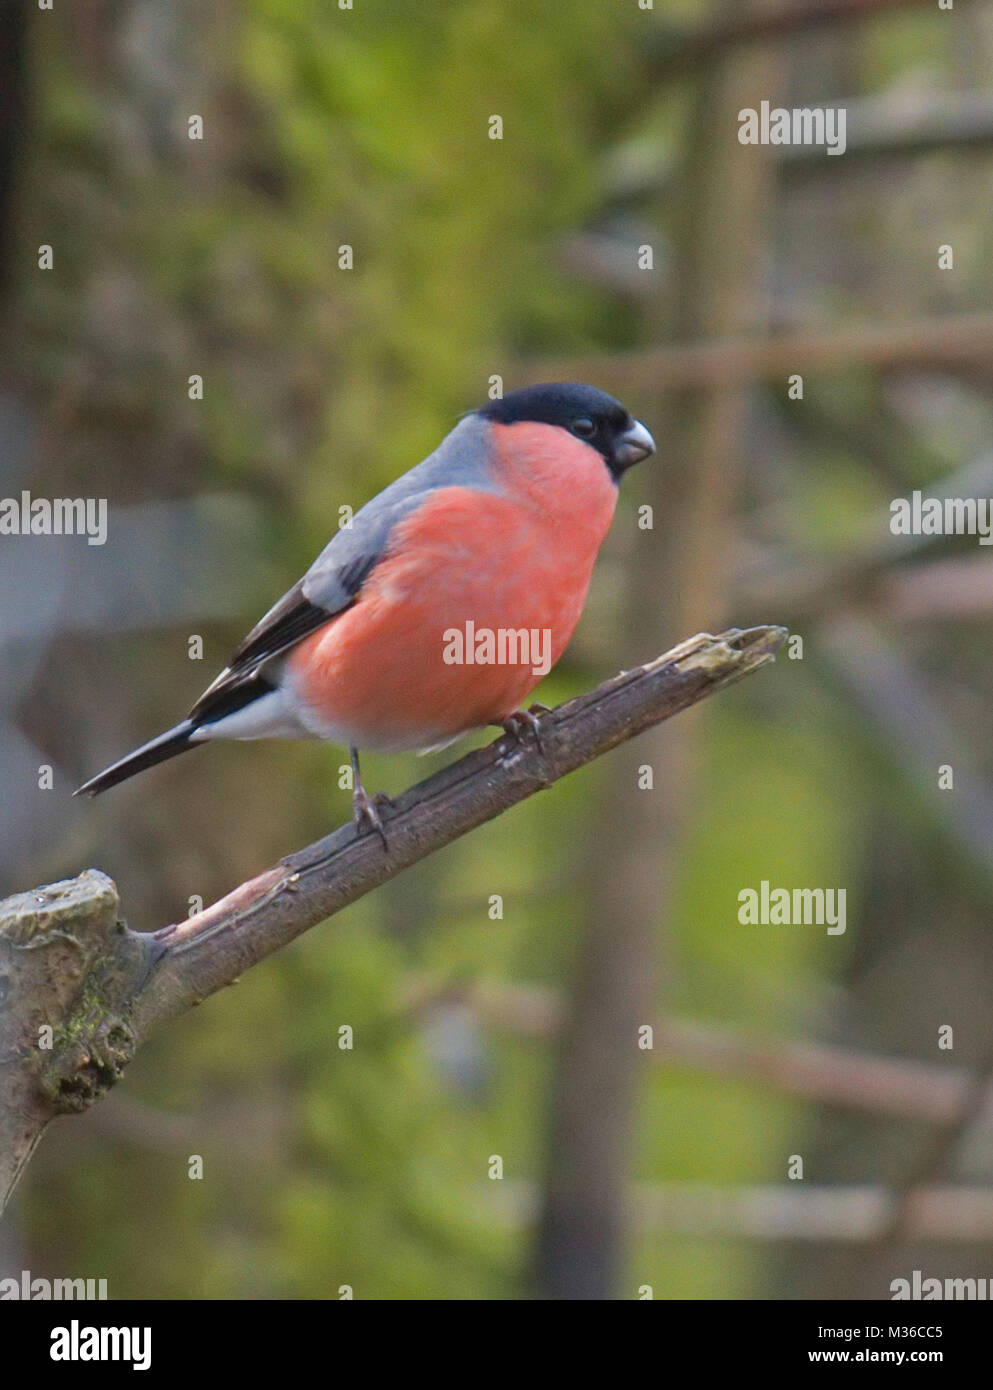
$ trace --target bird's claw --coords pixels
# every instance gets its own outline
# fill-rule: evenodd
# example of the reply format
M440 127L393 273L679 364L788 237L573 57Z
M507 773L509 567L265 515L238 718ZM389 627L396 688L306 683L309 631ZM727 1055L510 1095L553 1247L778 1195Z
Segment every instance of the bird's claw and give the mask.
M546 706L535 704L528 709L515 711L503 721L502 726L508 736L516 740L519 744L523 742L525 732L529 732L533 737L539 753L544 757L544 750L541 738L538 714L550 712Z
M380 792L370 797L361 785L353 792L353 815L360 832L364 823L380 836L385 852L389 847L379 807L393 805L391 799L384 793Z

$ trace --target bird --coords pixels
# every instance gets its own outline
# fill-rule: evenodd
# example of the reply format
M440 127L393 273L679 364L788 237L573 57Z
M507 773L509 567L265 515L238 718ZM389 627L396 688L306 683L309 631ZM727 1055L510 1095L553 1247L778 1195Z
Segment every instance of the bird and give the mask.
M304 738L330 741L349 748L353 774L353 817L388 843L379 809L390 798L368 795L360 777L359 750L432 752L479 728L494 724L519 737L538 729L537 706L524 710L524 701L568 645L584 606L596 558L614 515L620 480L625 470L656 452L652 434L619 401L593 386L558 381L515 389L464 415L432 453L390 484L341 526L305 574L255 625L185 719L85 782L73 795L94 796L155 765L214 739Z

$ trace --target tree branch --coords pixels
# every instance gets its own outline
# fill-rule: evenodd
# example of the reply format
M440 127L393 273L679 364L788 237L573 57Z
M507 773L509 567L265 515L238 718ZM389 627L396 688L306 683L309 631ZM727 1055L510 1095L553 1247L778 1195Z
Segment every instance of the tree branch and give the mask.
M623 674L541 717L539 747L529 735L521 745L503 739L473 752L404 793L385 818L389 847L351 823L246 882L200 914L152 933L134 933L120 920L117 888L107 876L93 869L75 878L0 902L0 1196L4 1205L47 1123L57 1114L83 1110L113 1085L153 1026L178 1015L242 975L245 970L414 863L616 746L769 663L787 636L781 627L759 627L691 638L649 664Z
M629 1229L645 1241L662 1236L725 1241L753 1240L775 1242L797 1241L860 1245L859 1256L866 1259L890 1216L892 1192L882 1183L825 1185L784 1181L780 1184L745 1186L691 1182L641 1183L629 1187L625 1213ZM993 1240L993 1195L987 1186L942 1183L917 1190L904 1239L911 1244L929 1242L966 1247ZM505 1180L501 1183L480 1183L479 1200L508 1231L531 1227L539 1194L531 1183ZM904 1273L899 1263L892 1264L893 1275Z
M770 336L694 342L579 358L541 358L524 363L515 377L515 385L554 380L597 380L606 388L659 392L748 384L757 380L785 379L790 373L851 371L860 368L884 371L913 368L953 371L972 366L986 370L993 347L993 313L945 314L926 320L869 326L829 325L825 327L778 331Z
M879 1119L920 1120L939 1127L960 1121L979 1077L975 1070L897 1056L876 1055L820 1042L754 1035L707 1020L672 1017L654 1023L652 1046L644 1059L665 1070L679 1068L765 1088L808 1104L864 1111ZM430 973L408 979L397 1008L403 1013L422 1013L436 1004L457 1002L468 1008L483 1026L517 1037L550 1041L560 1032L566 1003L556 991L539 985L508 984L490 979L453 979ZM993 1097L987 1083L984 1103L976 1119L985 1131L993 1131Z

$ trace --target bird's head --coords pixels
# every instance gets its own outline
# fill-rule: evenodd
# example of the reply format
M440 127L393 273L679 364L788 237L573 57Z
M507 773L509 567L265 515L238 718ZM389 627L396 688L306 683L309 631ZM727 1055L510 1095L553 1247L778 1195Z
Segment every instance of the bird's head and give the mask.
M628 468L654 453L656 446L650 433L619 401L594 387L578 383L564 382L534 385L515 390L476 412L484 418L502 425L529 422L558 426L599 453L615 481Z

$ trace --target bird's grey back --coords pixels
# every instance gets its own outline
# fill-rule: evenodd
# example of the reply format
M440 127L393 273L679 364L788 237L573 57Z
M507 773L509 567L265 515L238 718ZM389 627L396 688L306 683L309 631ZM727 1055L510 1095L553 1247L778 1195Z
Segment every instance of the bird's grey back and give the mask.
M490 425L475 413L464 418L424 460L393 482L355 514L349 525L340 528L302 579L303 594L311 602L334 613L346 604L355 592L355 586L384 553L391 530L433 492L447 486L461 486L484 492L500 491L493 472Z

